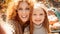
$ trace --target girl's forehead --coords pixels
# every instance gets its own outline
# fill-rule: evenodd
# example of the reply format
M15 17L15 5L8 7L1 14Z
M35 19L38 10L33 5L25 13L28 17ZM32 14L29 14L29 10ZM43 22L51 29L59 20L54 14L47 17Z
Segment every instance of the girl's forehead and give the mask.
M44 13L44 10L41 8L34 8L33 11L33 13Z
M43 9L41 8L34 8L33 11L43 11Z

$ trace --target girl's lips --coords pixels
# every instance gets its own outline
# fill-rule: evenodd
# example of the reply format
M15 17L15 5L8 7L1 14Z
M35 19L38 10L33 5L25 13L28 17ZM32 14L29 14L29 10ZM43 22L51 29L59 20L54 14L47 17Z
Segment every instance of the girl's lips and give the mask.
M38 22L42 20L34 20Z

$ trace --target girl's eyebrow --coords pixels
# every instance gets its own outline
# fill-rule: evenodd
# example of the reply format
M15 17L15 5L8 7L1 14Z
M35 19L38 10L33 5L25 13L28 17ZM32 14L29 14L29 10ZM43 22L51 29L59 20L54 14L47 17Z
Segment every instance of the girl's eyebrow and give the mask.
M42 14L44 13L39 13Z
M25 7L28 8L30 7Z

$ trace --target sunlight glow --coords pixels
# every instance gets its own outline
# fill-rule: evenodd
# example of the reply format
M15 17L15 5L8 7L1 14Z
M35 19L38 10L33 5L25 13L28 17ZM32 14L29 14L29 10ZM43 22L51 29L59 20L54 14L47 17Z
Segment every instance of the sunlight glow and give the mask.
M6 33L7 34L13 34L14 33L14 29L13 28L10 24L6 23L2 23L1 25L4 30Z

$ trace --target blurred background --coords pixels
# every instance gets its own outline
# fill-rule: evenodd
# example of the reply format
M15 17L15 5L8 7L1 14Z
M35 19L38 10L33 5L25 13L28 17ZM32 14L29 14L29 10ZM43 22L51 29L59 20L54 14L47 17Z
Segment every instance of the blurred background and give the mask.
M51 31L52 34L60 34L60 0L36 0L36 2L42 2L48 9L48 13L47 11L48 15L49 23L50 26L49 27ZM4 22L6 18L6 10L8 6L8 4L13 0L0 0L0 18L3 18Z

